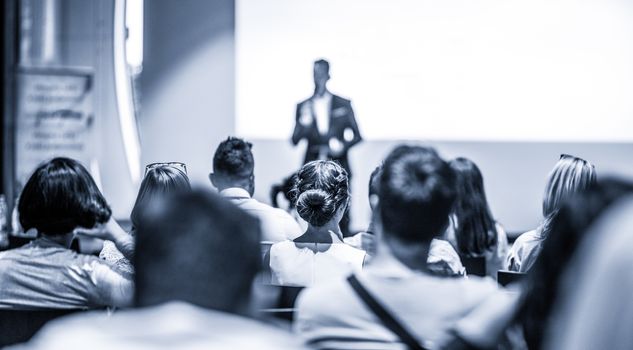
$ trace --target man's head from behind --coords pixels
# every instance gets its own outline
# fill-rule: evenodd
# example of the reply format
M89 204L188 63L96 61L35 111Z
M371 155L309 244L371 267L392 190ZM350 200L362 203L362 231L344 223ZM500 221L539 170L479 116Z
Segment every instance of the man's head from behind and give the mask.
M455 197L455 176L448 163L441 159L433 148L416 146L398 146L389 154L384 163L378 190L380 199L378 208L385 238L395 238L406 243L428 243L444 231L448 223L448 219Z
M236 137L229 137L217 147L213 160L213 168L214 172L209 175L212 184L219 190L221 190L232 187L239 187L248 191L252 196L254 192L254 158L251 150L252 144Z
M174 300L184 301L204 307L234 313L243 313L249 306L251 285L260 268L260 232L258 220L245 213L218 195L205 191L197 190L189 193L180 193L167 198L149 214L153 219L138 229L135 259L136 302L137 306L151 306Z

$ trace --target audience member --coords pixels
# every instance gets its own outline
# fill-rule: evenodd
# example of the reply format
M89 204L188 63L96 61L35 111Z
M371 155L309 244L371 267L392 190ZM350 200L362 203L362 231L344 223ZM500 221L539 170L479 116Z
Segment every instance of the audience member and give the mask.
M375 253L377 217L379 215L377 210L379 202L378 187L379 189L379 180L382 173L382 166L377 166L370 175L369 188L369 202L372 212L371 221L366 231L357 233L356 235L344 239L345 243L366 251L368 254L367 258L368 262ZM428 268L439 275L454 276L465 275L465 269L460 260L459 256L453 247L445 240L434 238L431 242L428 259L427 257Z
M199 191L181 193L150 209L145 223L138 227L135 259L136 275L135 309L120 311L109 317L103 313L90 313L59 320L44 328L25 348L40 349L156 349L295 349L301 346L287 333L246 317L250 314L251 285L261 265L259 252L260 228L257 220L215 194Z
M555 305L564 302L564 296L559 298L559 290L562 277L570 264L569 262L576 253L578 247L588 234L589 228L611 204L628 195L633 194L633 184L611 179L601 181L584 192L571 197L569 202L560 207L558 215L552 220L548 237L544 243L542 250L528 275L525 293L526 297L521 310L520 318L525 338L530 350L540 349L546 331L550 323L550 315ZM604 240L602 233L597 234L597 240ZM591 259L588 254L582 256L581 259ZM573 281L582 277L575 275ZM592 275L592 280L599 275Z
M440 348L454 338L453 331L459 320L466 316L498 289L491 279L472 278L439 278L429 271L426 262L432 239L442 234L447 227L455 196L455 175L448 165L433 149L416 146L399 146L391 152L385 161L380 178L376 254L372 261L363 271L348 278L309 288L299 296L297 314L294 328L308 343L316 348L357 349L383 349L400 348L404 345L410 348Z
M212 184L219 190L221 195L229 199L244 211L257 217L262 225L262 241L277 242L298 237L302 231L297 222L286 211L262 203L252 198L254 191L254 159L251 149L253 145L238 138L230 137L218 146L213 159L213 166L214 172L209 175Z
M300 286L308 286L346 275L352 271L359 271L362 267L366 255L364 251L345 244L339 224L348 204L350 197L347 173L341 166L332 161L312 161L303 166L297 175L294 191L298 214L308 223L308 227L304 234L291 241L280 242L272 245L269 255L269 263L273 284Z
M563 154L549 175L544 195L542 208L544 220L537 229L524 233L517 238L509 252L506 261L506 268L511 271L525 272L529 270L536 260L544 242L548 235L550 223L554 218L562 204L577 192L583 191L596 182L596 173L594 165L583 159L571 155Z
M619 200L607 210L592 224L570 262L569 267L562 277L558 291L559 296L553 310L544 339L544 349L559 350L598 349L624 350L633 348L633 304L630 297L633 292L633 275L630 270L633 263L633 199L630 194L631 184L627 184L629 196ZM581 216L575 220L584 221Z
M508 249L508 244L506 232L500 224L496 222L492 215L487 201L482 174L476 164L468 159L460 157L449 162L450 166L456 174L456 185L457 195L450 222L449 228L446 235L448 239L462 256L470 258L475 257L484 257L486 265L486 275L496 279L498 270L503 270Z
M147 165L144 177L141 183L139 190L130 218L132 225L131 236L134 237L137 229L144 224L144 217L149 208L163 198L176 192L187 191L191 189L185 166L183 163L172 162L168 163L155 163ZM106 240L100 255L101 258L114 264L122 270L132 273L133 269L130 261L123 256L116 248L112 241Z
M19 220L24 230L36 229L39 237L25 246L0 253L0 308L23 309L67 309L94 308L106 306L125 306L130 303L133 291L133 284L115 266L90 255L79 254L69 249L77 231L82 228L93 228L106 232L119 248L124 250L129 241L122 230L111 217L111 210L92 178L83 166L76 161L66 158L55 158L38 166L24 187L18 204Z

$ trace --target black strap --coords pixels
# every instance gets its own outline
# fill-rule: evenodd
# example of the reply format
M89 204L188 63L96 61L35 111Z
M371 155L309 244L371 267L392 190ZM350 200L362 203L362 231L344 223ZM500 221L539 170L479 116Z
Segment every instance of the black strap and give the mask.
M427 350L410 333L376 300L360 282L355 275L351 275L347 279L353 289L360 298L379 319L383 324L386 327L398 336L403 343L410 349L415 350Z

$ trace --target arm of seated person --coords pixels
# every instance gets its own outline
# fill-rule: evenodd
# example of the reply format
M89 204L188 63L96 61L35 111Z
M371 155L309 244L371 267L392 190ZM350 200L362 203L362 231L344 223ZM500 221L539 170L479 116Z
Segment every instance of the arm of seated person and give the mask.
M133 237L122 229L122 228L112 217L106 224L97 225L93 228L86 228L78 227L73 231L76 235L112 241L125 258L132 261L134 254L135 243Z
M521 293L517 290L509 290L502 288L493 293L455 325L453 332L461 342L468 344L473 348L480 349L487 349L494 348L517 313L521 299Z
M98 302L104 306L127 307L131 306L134 292L134 285L131 279L128 278L119 273L108 264L98 261L92 262L91 276L90 276L96 288L96 292L99 299Z

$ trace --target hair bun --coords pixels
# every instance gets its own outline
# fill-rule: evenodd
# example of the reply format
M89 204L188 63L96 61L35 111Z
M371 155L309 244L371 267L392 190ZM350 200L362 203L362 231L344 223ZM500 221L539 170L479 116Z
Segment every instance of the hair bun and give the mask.
M328 193L320 189L310 189L300 194L297 200L297 211L300 216L309 223L317 227L322 226L332 219L335 213L336 209L335 201L333 199Z

